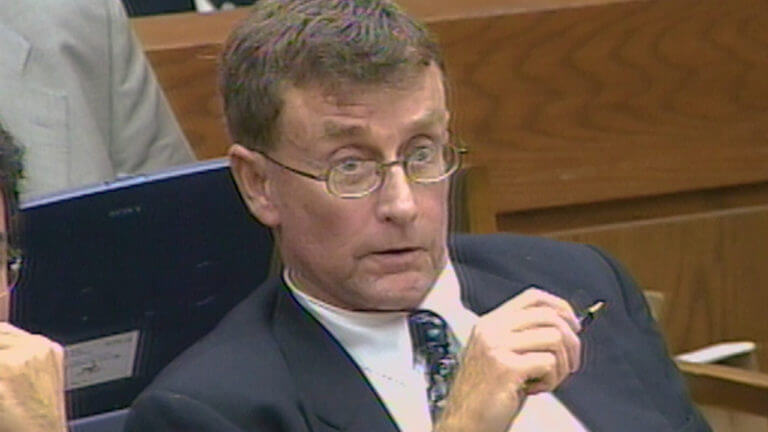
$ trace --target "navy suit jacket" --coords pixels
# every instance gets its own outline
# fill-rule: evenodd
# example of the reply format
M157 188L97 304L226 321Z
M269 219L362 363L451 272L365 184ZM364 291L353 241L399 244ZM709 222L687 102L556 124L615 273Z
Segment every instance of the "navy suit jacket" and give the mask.
M339 343L297 303L279 278L267 281L230 313L217 328L172 363L134 403L126 427L126 432L185 431L208 432L278 431L344 431L393 432L399 430L363 374ZM607 311L583 333L583 368L564 382L554 394L592 431L706 431L710 429L690 401L682 379L668 353L640 291L617 263L594 247L512 235L456 236L451 241L452 258L462 287L462 301L467 307L481 315L533 285L569 300L578 308L599 299L607 301Z

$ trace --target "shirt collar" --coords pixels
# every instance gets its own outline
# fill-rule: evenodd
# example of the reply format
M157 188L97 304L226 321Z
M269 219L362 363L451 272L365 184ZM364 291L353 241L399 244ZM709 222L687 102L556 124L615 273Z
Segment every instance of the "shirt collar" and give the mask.
M366 367L377 368L378 363L396 362L401 364L405 367L410 367L413 361L412 357L403 359L402 352L411 352L406 312L362 312L346 310L326 303L299 290L290 277L289 269L283 271L283 279L300 305L316 318L339 342L359 365Z
M413 364L413 356L404 358L402 352L412 352L410 337L407 321L408 312L365 312L351 311L331 305L301 291L291 279L290 270L286 268L283 272L284 281L301 306L314 316L341 344L359 364L375 367L372 363L397 362L409 367ZM466 312L460 300L460 285L453 266L449 259L420 307L429 309L444 316L452 326L453 317L458 314L454 311L457 307Z

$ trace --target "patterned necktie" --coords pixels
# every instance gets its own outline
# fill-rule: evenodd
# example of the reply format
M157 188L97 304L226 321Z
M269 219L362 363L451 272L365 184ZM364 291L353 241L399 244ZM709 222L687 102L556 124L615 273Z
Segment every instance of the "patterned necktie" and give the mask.
M414 352L418 356L424 359L426 367L425 371L428 381L427 395L433 422L437 421L444 407L446 398L454 375L458 368L458 354L460 350L460 345L443 318L435 313L427 310L418 310L411 313L409 317L409 325Z

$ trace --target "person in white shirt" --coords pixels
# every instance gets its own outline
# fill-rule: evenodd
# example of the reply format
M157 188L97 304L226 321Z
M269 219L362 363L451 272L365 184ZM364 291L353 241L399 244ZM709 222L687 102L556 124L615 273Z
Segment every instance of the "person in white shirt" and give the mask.
M669 357L638 290L613 259L590 247L508 235L448 237L448 178L459 166L463 149L449 132L450 119L442 56L427 30L387 0L259 0L249 17L234 30L223 50L220 80L229 130L235 143L229 152L233 175L250 213L272 229L286 271L256 288L215 330L173 362L134 403L126 425L126 432L194 431L466 431L551 430L696 431L709 429L688 398L682 380ZM447 395L437 383L431 361L415 346L408 315L427 308L444 316L464 346ZM603 298L610 308L584 335L570 300L581 307ZM455 365L453 351L441 365Z

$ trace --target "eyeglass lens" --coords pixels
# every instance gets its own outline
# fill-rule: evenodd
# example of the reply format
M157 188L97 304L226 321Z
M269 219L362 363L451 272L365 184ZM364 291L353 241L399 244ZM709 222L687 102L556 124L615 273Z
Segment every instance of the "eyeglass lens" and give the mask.
M334 194L344 197L350 197L363 196L378 187L385 174L386 165L373 160L359 160L354 159L343 161L331 168L328 174L327 182L329 190ZM458 151L451 146L434 144L416 147L408 153L403 162L404 167L407 177L415 182L428 183L442 180L456 168L458 160Z

